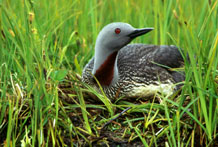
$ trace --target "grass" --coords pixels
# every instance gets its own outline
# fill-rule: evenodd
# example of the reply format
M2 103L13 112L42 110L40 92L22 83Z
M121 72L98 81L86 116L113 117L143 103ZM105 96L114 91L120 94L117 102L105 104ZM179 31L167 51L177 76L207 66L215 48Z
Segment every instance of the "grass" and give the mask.
M196 1L184 0L168 0L162 1L158 0L118 1L113 0L109 1L104 0L82 1L55 0L51 1L41 0L16 1L12 0L0 0L0 7L0 98L0 141L3 146L52 146L114 145L121 146L125 144L133 145L156 146L218 146L217 138L218 134L218 53L218 19L217 15L218 9L218 0L200 0ZM95 90L81 82L77 75L81 75L82 69L93 55L96 37L101 28L108 23L117 21L127 22L136 27L152 27L156 29L147 35L137 38L134 42L153 44L174 44L184 49L186 79L181 92L169 97L159 96L163 103L159 104L157 98L141 99L128 99L122 98L114 102L109 101L106 96L96 92ZM117 116L128 107L132 108L103 128L106 123ZM92 98L85 93L91 93L97 97ZM186 58L186 54L189 54L189 62Z

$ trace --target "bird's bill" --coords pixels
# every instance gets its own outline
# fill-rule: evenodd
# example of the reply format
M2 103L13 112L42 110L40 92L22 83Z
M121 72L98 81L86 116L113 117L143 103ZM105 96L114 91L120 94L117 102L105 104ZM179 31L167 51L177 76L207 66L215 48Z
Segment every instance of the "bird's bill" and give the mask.
M128 35L131 39L133 39L137 37L145 34L153 30L155 28L144 28L142 29L137 29L133 31L133 32Z

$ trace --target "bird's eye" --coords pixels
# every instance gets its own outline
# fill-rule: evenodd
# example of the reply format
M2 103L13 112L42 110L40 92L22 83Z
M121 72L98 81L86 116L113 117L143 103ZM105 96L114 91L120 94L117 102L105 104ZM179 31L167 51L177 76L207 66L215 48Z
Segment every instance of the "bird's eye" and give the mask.
M115 31L116 34L120 34L121 30L120 28L116 28Z

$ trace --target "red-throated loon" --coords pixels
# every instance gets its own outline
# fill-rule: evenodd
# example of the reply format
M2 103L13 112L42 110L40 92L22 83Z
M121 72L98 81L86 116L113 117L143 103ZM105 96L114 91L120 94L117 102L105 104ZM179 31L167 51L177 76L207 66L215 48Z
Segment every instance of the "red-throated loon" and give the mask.
M181 54L177 47L170 45L171 46L163 45L159 46L155 45L135 44L126 45L129 43L135 38L151 31L154 28L147 28L137 29L133 27L129 24L120 22L116 22L107 25L101 30L97 38L95 46L95 54L94 56L85 67L82 74L82 81L98 89L98 85L93 76L98 80L107 96L112 99L116 97L124 96L127 97L147 97L156 94L157 92L162 93L166 95L171 95L177 87L175 84L184 80L185 76L175 71L169 70L169 68L177 68L182 66L184 61Z

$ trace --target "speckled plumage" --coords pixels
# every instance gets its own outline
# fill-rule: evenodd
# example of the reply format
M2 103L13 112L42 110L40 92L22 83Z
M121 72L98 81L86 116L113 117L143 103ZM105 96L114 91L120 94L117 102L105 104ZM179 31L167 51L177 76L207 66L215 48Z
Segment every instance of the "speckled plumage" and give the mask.
M119 75L119 78L117 82L110 85L111 86L106 86L102 85L103 90L108 97L112 99L113 98L122 96L129 97L138 97L142 96L145 97L153 95L157 92L161 92L167 95L172 94L176 88L175 83L183 81L185 77L184 75L177 72L169 70L167 67L172 68L177 68L183 66L183 59L177 47L173 46L168 46L162 45L162 46L139 44L130 44L120 49L117 55L117 63ZM94 56L85 67L83 71L82 77L82 81L98 89L97 84L94 79L92 73L94 62Z

